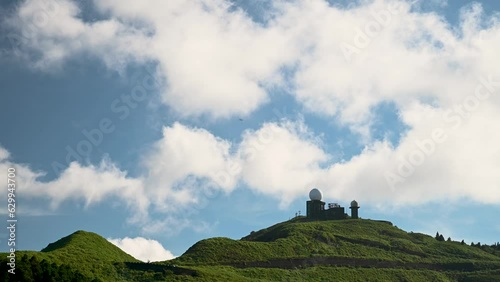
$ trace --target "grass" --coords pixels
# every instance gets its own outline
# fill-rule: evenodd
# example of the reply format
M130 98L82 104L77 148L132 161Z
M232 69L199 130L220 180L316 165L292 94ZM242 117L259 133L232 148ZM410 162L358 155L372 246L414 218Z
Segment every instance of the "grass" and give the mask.
M325 281L332 277L337 281L471 281L488 278L492 281L498 280L498 274L494 271L500 268L500 256L487 252L480 248L463 245L458 242L440 242L428 235L417 233L408 233L387 222L368 220L318 221L311 222L300 218L278 224L251 234L237 241L227 238L212 238L200 241L187 250L182 256L168 263L189 266L199 271L201 277L206 277L206 281L220 281L215 279L237 281ZM281 269L290 266L285 262L302 258L305 266L294 269ZM353 267L367 261L373 262L372 267ZM263 268L256 267L240 268L246 265L251 266L273 265L280 268L267 267ZM341 265L333 266L328 264L328 259L332 259ZM252 262L263 262L256 265ZM180 278L189 281L187 277Z
M423 263L436 263L469 261L473 260L496 261L500 263L500 257L486 252L478 248L462 245L457 242L439 242L430 236L416 233L408 233L384 222L368 220L352 220L307 222L296 220L278 224L251 234L239 240L234 240L227 238L213 238L200 241L187 250L185 254L175 260L174 263L187 265L224 264L235 262L266 261L279 258L330 257L360 258L404 262Z
M19 255L25 254L75 268L89 278L105 281L321 281L500 281L500 254L494 249L473 247L455 242L441 242L428 235L417 233L408 233L387 222L370 220L306 221L303 217L280 223L250 234L240 240L219 237L202 240L196 243L181 256L173 260L152 264L140 263L97 234L83 231L78 231L49 245L40 252L20 252ZM125 262L136 262L131 265Z
M26 255L29 257L35 256L40 261L45 260L60 265L64 264L77 270L90 279L96 279L106 281L110 281L120 278L113 264L116 262L122 262L126 261L133 262L139 262L137 260L106 240L106 239L95 233L83 231L80 230L55 242L50 244L39 252L31 251L20 251L15 254L19 257ZM2 253L2 258L5 257Z

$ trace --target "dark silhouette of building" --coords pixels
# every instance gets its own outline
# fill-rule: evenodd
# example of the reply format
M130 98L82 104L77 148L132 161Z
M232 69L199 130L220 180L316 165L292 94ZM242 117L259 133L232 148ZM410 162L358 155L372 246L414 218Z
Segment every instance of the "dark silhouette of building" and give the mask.
M358 209L360 208L357 202L358 201L353 200L351 203L350 210L351 208L351 218L356 219L360 218L358 216Z
M336 220L345 219L349 216L345 213L345 209L336 203L328 203L328 209L325 209L325 202L322 201L322 194L320 190L315 188L310 191L309 195L310 199L306 204L306 214L307 218L318 220ZM356 201L352 201L350 209L351 209L351 218L358 218L358 211L359 207Z

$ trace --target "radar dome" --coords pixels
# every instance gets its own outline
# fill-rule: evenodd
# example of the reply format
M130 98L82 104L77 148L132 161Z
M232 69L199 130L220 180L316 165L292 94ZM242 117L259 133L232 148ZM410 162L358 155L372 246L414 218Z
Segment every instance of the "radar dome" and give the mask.
M358 205L357 201L353 200L351 203L351 207L358 207Z
M311 200L316 200L321 201L322 197L322 193L319 189L315 188L310 191L309 196Z

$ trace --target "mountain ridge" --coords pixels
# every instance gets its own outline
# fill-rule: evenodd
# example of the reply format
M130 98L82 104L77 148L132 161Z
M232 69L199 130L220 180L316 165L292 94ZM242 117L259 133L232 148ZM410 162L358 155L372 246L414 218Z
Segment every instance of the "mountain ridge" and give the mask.
M440 241L430 235L403 231L387 221L358 219L311 221L301 216L297 218L254 231L238 240L222 237L210 238L198 241L179 257L172 260L155 263L142 263L125 253L98 234L80 230L49 244L39 252L19 252L19 256L26 255L26 261L33 257L66 267L80 271L86 280L77 281L324 281L334 277L338 281L365 281L367 277L372 277L374 281L500 281L500 249L492 246L471 246L452 241L446 242Z

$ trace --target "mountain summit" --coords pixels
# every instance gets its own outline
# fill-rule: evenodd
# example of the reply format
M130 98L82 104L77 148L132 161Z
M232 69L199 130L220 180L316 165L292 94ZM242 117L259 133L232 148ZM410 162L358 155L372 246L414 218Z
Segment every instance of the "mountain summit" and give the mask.
M79 231L50 244L40 252L19 252L18 274L14 277L2 273L2 281L46 281L43 275L53 274L59 277L71 277L71 281L368 281L500 281L500 248L496 245L470 246L461 242L437 240L429 235L404 231L386 221L359 219L327 220L313 220L302 216L292 219L249 234L239 240L220 237L201 240L188 249L183 255L173 260L156 263L141 263L95 233ZM3 254L2 271L7 263Z

